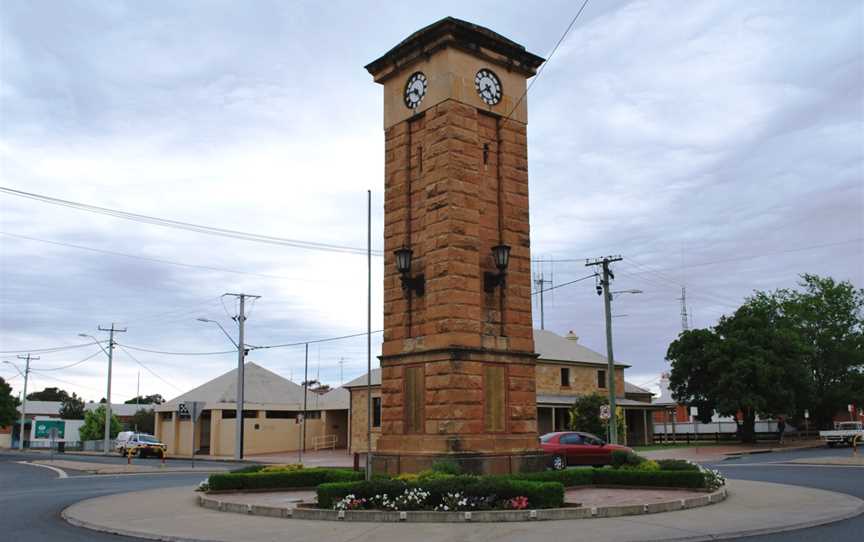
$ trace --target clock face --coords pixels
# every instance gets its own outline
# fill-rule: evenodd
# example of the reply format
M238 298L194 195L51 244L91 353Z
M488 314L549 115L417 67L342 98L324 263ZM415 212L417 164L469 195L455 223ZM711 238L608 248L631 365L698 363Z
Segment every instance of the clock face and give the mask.
M496 75L491 71L487 69L482 69L475 75L475 87L481 99L488 105L494 105L500 102L502 95L502 89L500 81Z
M427 81L425 75L421 72L416 72L411 75L406 84L404 91L404 102L407 107L411 109L416 109L425 95L427 88Z

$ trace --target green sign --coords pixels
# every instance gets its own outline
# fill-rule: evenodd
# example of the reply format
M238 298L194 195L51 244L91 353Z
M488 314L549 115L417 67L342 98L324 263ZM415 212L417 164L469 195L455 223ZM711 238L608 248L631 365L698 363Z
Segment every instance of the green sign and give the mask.
M51 439L51 432L52 428L56 428L56 439L65 439L65 420L36 420L33 422L35 425L35 432L34 439Z

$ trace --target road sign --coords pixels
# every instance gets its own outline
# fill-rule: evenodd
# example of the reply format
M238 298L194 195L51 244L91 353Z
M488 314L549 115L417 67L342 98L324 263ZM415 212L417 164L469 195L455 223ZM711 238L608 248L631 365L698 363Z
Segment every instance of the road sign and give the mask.
M806 409L804 411L804 417L805 419L809 419L810 415L809 416L809 411L810 410Z
M181 418L188 418L197 421L200 417L206 403L201 401L186 401L178 403L178 413Z
M601 405L599 415L600 419L605 421L609 420L610 416L610 406L608 405Z

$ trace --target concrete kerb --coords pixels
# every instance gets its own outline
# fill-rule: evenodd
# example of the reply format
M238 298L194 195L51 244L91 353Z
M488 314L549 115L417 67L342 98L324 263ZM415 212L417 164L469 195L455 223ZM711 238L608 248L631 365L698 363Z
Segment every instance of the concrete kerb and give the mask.
M577 507L529 510L496 510L461 512L427 511L388 511L366 510L340 511L303 506L293 507L281 507L228 502L206 495L198 495L197 504L202 507L223 512L272 517L328 521L453 523L458 522L489 522L493 523L506 522L564 520L619 517L659 513L700 507L721 502L727 498L728 493L725 487L708 494L656 503L644 504L590 507Z

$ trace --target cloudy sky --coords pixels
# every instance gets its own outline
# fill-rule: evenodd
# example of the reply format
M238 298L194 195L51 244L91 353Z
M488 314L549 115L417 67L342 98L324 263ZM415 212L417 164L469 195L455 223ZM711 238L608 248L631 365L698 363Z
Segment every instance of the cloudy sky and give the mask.
M532 244L539 271L557 285L586 275L583 258L619 253L614 290L639 289L643 294L617 296L613 305L616 357L633 365L627 380L651 386L665 366L664 353L681 328L681 287L685 285L692 326L709 327L755 289L793 287L800 273L818 273L864 286L864 13L859 1L824 2L591 2L528 95ZM61 2L6 0L0 8L0 186L143 215L291 239L351 247L365 247L366 189L373 190L373 246L382 246L383 182L382 95L363 67L416 29L449 15L482 24L546 57L578 8L577 2L451 2ZM114 400L133 398L139 371L142 394L176 395L237 365L231 354L167 355L131 349L194 353L227 351L233 347L216 326L195 319L214 318L235 334L235 303L220 294L240 291L263 296L250 309L247 343L272 346L365 331L365 257L347 253L313 250L226 238L129 221L0 193L0 359L13 361L19 352L82 344L79 332L105 337L96 326L124 325L114 367ZM590 279L546 294L545 328L562 334L573 329L589 347L605 352L601 301ZM93 345L41 354L31 375L30 390L56 385L96 400L105 395L106 360L102 354L63 370L99 350ZM332 384L360 375L365 368L365 338L311 345L309 355L310 375ZM305 350L291 347L254 352L250 359L300 381ZM373 328L381 328L381 259L373 267ZM0 365L0 374L19 392L22 382L10 365Z

